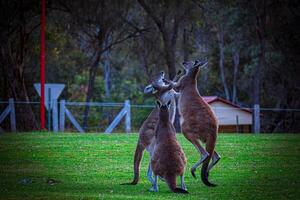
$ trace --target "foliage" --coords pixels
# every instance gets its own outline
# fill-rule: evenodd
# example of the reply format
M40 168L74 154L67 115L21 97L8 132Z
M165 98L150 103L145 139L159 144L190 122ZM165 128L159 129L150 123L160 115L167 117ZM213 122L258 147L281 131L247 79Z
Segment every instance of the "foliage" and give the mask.
M299 58L298 54L299 38L296 31L299 8L298 3L293 1L286 2L265 0L243 1L224 1L206 0L180 1L108 1L104 0L98 1L87 0L71 1L52 0L47 2L46 71L47 82L54 82L67 84L61 98L73 101L106 101L123 102L126 98L137 104L152 103L152 99L142 96L143 89L159 71L163 70L170 75L174 74L174 69L180 69L182 60L207 57L209 61L208 67L200 72L198 87L202 95L216 95L227 99L224 87L226 83L230 101L248 107L259 100L261 107L290 108L300 108L299 93ZM39 81L39 10L40 2L35 0L21 1L1 1L0 45L1 49L0 66L1 79L0 100L6 100L11 97L19 100L37 100L38 96L32 85ZM263 124L263 131L278 132L282 131L299 132L297 124L297 115L283 111L269 116L268 125ZM37 120L33 117L18 119L22 125L22 130L33 129L27 125ZM220 55L223 59L223 74L220 67ZM32 113L29 109L21 113ZM220 34L224 38L220 44ZM238 56L238 64L234 63L237 59L234 55ZM86 108L85 115L89 114Z

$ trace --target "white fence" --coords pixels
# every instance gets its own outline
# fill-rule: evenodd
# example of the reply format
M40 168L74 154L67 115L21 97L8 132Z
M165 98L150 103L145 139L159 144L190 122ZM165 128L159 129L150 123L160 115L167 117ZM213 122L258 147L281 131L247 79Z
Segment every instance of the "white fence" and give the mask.
M88 103L84 102L71 102L63 100L58 101L52 101L52 109L46 112L48 130L53 132L76 131L80 133L89 132L102 132L109 134L115 131L130 133L130 132L135 131L136 132L154 107L154 105L131 105L129 99L122 103L102 102L92 102ZM251 125L254 133L261 133L261 127L263 127L262 133L266 130L271 130L273 126L279 132L284 129L280 129L280 125L289 124L291 122L282 120L281 121L280 114L285 113L291 113L295 116L293 120L297 122L300 116L300 109L261 108L257 105L252 108L246 108L252 111L252 120ZM22 128L18 129L18 117L21 118L21 114L26 115L26 113L18 113L16 108L27 106L35 107L34 112L37 120L39 117L39 102L14 101L13 99L9 99L9 101L0 101L0 133L7 131L16 132L17 130L22 131ZM239 127L242 123L242 118L237 115L232 116L233 120L228 118L229 115L225 113L231 112L225 107L211 107L217 116L222 110L226 110L224 115L219 117L220 121L225 115L227 121L235 121L236 132L240 131ZM90 106L91 110L89 116L90 122L88 127L82 127L83 111L86 106ZM278 115L279 116L277 121L269 121L271 114L273 118ZM299 132L298 127L295 131ZM124 128L121 126L124 122ZM241 109L239 108L230 108L233 109ZM96 123L96 127L92 125ZM5 128L1 127L5 124Z
M117 114L109 125L105 130L104 133L109 134L113 131L123 118L125 118L125 127L124 131L127 133L131 133L131 109L130 102L131 101L127 100L123 103L108 103L92 102L88 103L84 102L68 102L64 100L59 101L61 102L52 101L52 109L47 111L48 131L52 130L54 132L64 132L65 128L66 120L69 120L70 122L75 128L78 132L83 133L85 132L68 107L71 106L77 106L83 107L81 106L100 107L122 107L121 111ZM15 104L28 104L26 105L34 104L39 104L39 102L19 102L21 101L16 102L12 99L9 99L9 102L1 101L0 104L8 104L4 110L5 111L0 111L0 133L5 131L1 128L1 124L8 115L10 116L11 130L12 132L16 132L16 123Z
M11 98L10 98L7 106L4 110L0 115L0 125L9 114L10 118L10 124L11 130L12 132L16 132L16 118L15 113L14 100ZM1 126L0 127L0 133L5 131L1 128Z

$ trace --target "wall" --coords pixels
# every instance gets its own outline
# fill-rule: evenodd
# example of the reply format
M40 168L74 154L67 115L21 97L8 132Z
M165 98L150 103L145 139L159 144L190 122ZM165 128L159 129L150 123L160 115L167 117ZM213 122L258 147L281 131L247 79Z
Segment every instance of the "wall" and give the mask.
M210 105L212 109L215 113L217 117L220 126L221 125L236 125L237 123L236 115L237 116L238 116L239 125L252 125L252 114L248 112L242 110L238 108L236 108L232 106L219 101L217 101L210 104Z

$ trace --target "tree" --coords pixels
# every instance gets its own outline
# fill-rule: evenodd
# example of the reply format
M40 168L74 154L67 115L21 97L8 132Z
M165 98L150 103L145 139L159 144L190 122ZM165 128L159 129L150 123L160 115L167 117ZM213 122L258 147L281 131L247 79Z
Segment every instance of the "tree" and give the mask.
M72 1L67 4L64 2L59 2L71 16L71 19L74 19L74 24L78 32L78 36L84 44L83 50L90 57L91 65L89 69L89 77L88 88L86 96L86 102L89 103L93 97L94 84L100 62L104 53L106 57L104 62L105 74L106 93L109 97L109 88L110 80L109 82L110 73L108 63L108 57L109 51L112 47L138 35L143 30L130 30L126 23L122 19L126 19L129 14L130 3L129 5L127 1L119 2L121 1L107 1L103 0L99 1ZM87 129L88 116L90 107L88 104L85 108L83 122L83 128Z
M151 104L154 100L145 98L142 94L143 89L153 76L161 70L167 71L170 78L174 77L176 66L184 60L205 57L209 59L209 66L201 71L198 81L199 90L202 95L215 95L223 97L237 104L248 107L257 102L263 107L270 107L291 109L300 107L299 95L300 91L299 81L298 55L299 39L297 31L299 7L296 1L235 1L195 0L189 1L151 0L139 0L135 3L131 1L85 0L72 1L68 0L47 1L47 24L46 41L47 55L46 76L47 82L63 82L67 85L62 96L69 101L122 101L129 99L136 104ZM0 2L0 67L1 78L0 99L6 100L11 97L17 100L36 100L38 96L32 85L39 80L39 25L40 9L38 0L12 0ZM291 110L282 110L275 112L263 112L262 130L270 132L299 131L300 127L297 122L300 114ZM16 106L18 130L31 130L37 128L33 106ZM92 114L88 105L84 109L84 126L87 127L88 116ZM134 123L137 127L148 113L145 109ZM100 116L109 119L110 111L104 111ZM88 121L99 126L99 118Z
M29 1L1 1L0 4L0 66L3 74L2 76L4 84L8 86L3 97L11 97L18 101L30 101L30 97L28 94L27 81L32 81L30 76L26 76L25 72L27 71L28 65L26 65L27 57L29 55L32 44L31 37L34 32L39 26L39 13L37 12L39 9L39 1L33 0ZM16 106L16 112L20 113L17 118L18 122L18 129L23 130L31 130L37 128L36 120L31 105L23 106Z
M225 38L227 33L228 27L227 12L228 10L224 8L225 2L213 1L209 1L202 3L200 3L196 1L197 4L202 11L203 15L202 16L206 24L210 29L210 33L211 32L216 35L217 42L219 53L219 62L218 60L220 78L222 83L224 94L226 99L230 101L230 91L227 83L225 71Z
M168 68L169 78L172 79L176 76L175 56L177 39L179 26L186 16L188 12L193 7L189 6L185 6L182 1L178 0L170 1L165 0L163 1L158 1L154 3L153 1L147 3L143 0L138 0L139 4L142 6L145 11L152 19L156 25L161 34L163 40L164 50L164 57L166 61Z

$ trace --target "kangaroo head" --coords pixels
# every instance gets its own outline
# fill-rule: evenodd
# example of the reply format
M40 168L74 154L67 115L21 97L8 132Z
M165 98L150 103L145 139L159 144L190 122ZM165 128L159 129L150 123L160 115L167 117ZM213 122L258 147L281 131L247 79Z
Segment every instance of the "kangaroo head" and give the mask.
M185 61L182 63L183 69L184 67L185 74L179 78L180 73L176 75L178 79L179 80L168 81L170 80L164 79L162 80L167 84L168 84L174 89L177 91L183 90L182 89L186 86L191 84L194 85L197 78L198 73L200 69L200 68L204 68L207 64L208 63L207 60L197 60L195 61Z
M205 68L203 67L207 66L208 61L205 59L199 60L201 59L194 61L184 61L182 64L183 67L186 73L187 74L194 73L198 73L198 72L200 68Z
M194 62L192 61L184 61L182 64L182 66L187 73L194 65Z
M164 80L165 76L165 73L166 72L162 71L152 80L151 84L154 90L154 91L159 92L164 89L165 86L167 86L163 80Z
M150 85L146 86L144 90L144 94L151 95L155 97L157 99L164 103L166 103L173 98L174 98L174 90L172 90L172 86L164 81L165 79L165 73L162 71L153 79Z
M144 94L152 94L152 95L157 93L164 85L167 85L163 82L165 75L166 74L162 71L152 80L151 84L146 86L144 90Z
M169 121L169 111L171 103L171 101L170 99L167 103L163 103L158 100L156 102L158 107L160 111L159 113L160 119L160 120L165 121Z

